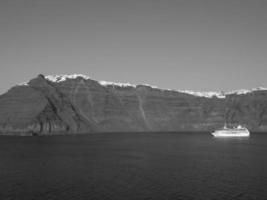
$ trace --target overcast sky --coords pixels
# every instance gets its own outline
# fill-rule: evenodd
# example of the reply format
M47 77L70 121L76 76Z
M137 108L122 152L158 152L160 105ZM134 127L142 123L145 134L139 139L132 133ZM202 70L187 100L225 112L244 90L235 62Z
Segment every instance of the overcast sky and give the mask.
M146 83L172 89L187 89L199 91L226 91L245 88L249 89L260 86L267 87L267 1L251 0L197 0L193 1L189 0L105 0L1 0L0 5L0 94L15 84L26 81L40 74L65 74L80 73L88 75L93 79L119 82Z

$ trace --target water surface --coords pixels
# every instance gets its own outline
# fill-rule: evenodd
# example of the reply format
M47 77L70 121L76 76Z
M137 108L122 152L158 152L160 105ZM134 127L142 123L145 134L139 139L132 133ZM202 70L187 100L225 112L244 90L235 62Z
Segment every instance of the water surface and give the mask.
M267 185L267 134L252 134L249 139L238 139L214 138L208 133L128 133L113 133L109 134L96 134L73 136L31 137L16 137L0 136L0 199L24 200L54 199L63 200L76 199L90 199L97 200L112 199L116 200L161 199L252 199L267 199L266 189Z

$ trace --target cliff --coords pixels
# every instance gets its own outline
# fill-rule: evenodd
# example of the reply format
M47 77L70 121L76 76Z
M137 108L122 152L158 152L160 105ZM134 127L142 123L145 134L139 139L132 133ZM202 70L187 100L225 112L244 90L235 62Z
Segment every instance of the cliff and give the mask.
M166 131L210 131L222 126L225 120L229 123L236 124L244 124L252 131L267 131L267 89L257 89L249 91L226 93L197 93L182 91L165 90L146 85L117 84L113 83L95 81L83 75L63 76L46 76L41 75L31 80L26 84L16 86L12 88L6 93L0 96L0 133L5 134L28 135L36 134L41 135L70 133L68 134L99 132L130 132L147 131L151 132Z

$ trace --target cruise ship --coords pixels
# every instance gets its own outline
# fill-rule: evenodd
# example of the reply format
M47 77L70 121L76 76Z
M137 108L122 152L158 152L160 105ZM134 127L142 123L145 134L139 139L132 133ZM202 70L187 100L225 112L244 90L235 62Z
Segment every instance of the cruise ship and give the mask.
M247 128L240 125L235 128L229 128L225 125L223 128L216 130L211 134L215 137L249 137L250 133L248 129Z

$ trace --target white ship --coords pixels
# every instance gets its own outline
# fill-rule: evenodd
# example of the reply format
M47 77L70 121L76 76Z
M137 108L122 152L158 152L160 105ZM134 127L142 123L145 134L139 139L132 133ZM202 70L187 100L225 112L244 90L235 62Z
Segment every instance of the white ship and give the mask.
M211 134L215 137L249 137L250 133L248 129L247 128L240 125L235 128L229 128L225 125L223 128L216 130Z

